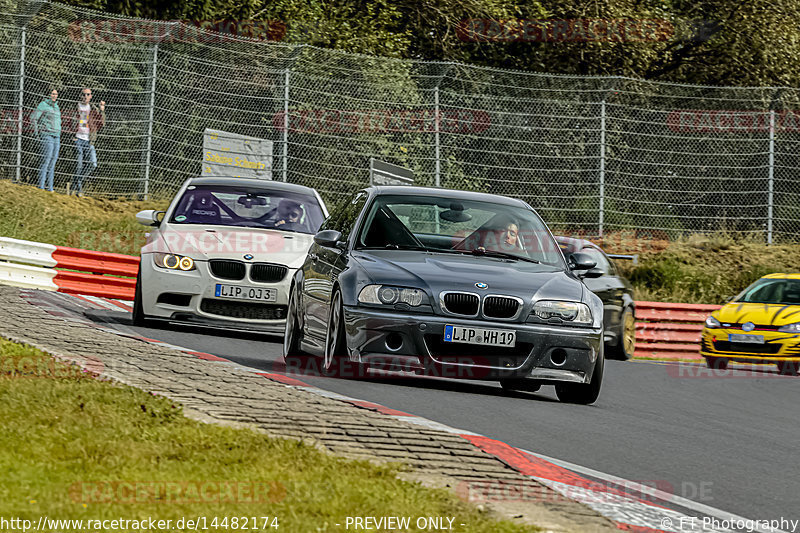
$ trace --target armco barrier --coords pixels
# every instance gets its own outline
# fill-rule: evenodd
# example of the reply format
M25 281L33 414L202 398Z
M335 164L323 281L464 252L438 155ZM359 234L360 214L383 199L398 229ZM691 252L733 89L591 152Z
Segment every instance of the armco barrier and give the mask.
M133 300L139 257L70 248L0 237L0 283L23 287L118 299ZM677 359L699 359L699 340L704 321L710 312L720 307L714 305L669 303L636 301L636 334L635 357L642 358Z
M0 237L0 283L22 287L118 299L133 300L135 288L135 279L138 269L139 257L92 251Z
M637 318L636 329L635 357L642 358L677 359L700 359L699 350L700 336L706 316L721 306L701 304L686 304L636 301L636 314Z

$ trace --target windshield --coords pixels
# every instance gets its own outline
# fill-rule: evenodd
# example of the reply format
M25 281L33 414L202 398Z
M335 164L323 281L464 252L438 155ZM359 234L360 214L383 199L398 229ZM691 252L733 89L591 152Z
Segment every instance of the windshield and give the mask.
M786 279L762 279L755 282L736 297L733 301L747 303L763 303L789 305L800 305L800 280Z
M313 234L317 231L323 221L323 214L316 197L296 192L229 186L189 186L180 200L170 219L170 223L179 224L195 224L266 228Z
M443 197L413 196L379 196L372 205L366 217L356 244L356 248L387 249L417 249L435 252L501 256L556 266L560 268L566 267L562 254L543 222L535 213L528 209L483 201L459 200Z

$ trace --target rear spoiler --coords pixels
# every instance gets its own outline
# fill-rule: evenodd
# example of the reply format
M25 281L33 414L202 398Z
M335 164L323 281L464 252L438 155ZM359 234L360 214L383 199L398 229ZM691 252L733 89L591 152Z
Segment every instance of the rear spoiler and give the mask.
M614 259L621 259L630 260L632 261L634 265L638 265L638 258L639 258L638 254L631 255L617 254L607 254L608 257Z

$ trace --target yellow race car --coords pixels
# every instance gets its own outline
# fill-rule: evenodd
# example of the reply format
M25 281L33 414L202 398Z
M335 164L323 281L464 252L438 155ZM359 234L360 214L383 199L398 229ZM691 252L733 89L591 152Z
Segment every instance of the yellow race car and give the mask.
M717 369L726 369L729 361L746 362L759 364L775 363L781 374L797 375L800 368L800 274L780 274L766 275L755 282L732 300L707 318L702 332L700 352L709 367Z

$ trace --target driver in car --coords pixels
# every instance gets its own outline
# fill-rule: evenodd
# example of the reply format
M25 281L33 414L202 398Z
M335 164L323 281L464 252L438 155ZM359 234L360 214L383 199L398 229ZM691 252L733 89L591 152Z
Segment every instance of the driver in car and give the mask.
M523 250L519 236L519 225L515 220L506 216L502 216L493 224L495 229L488 230L484 239L483 245L478 247L478 250L489 250L509 252Z
M276 220L274 224L275 227L280 227L285 225L287 229L292 226L299 224L303 214L302 207L298 202L287 199L282 199L277 208L277 213Z

